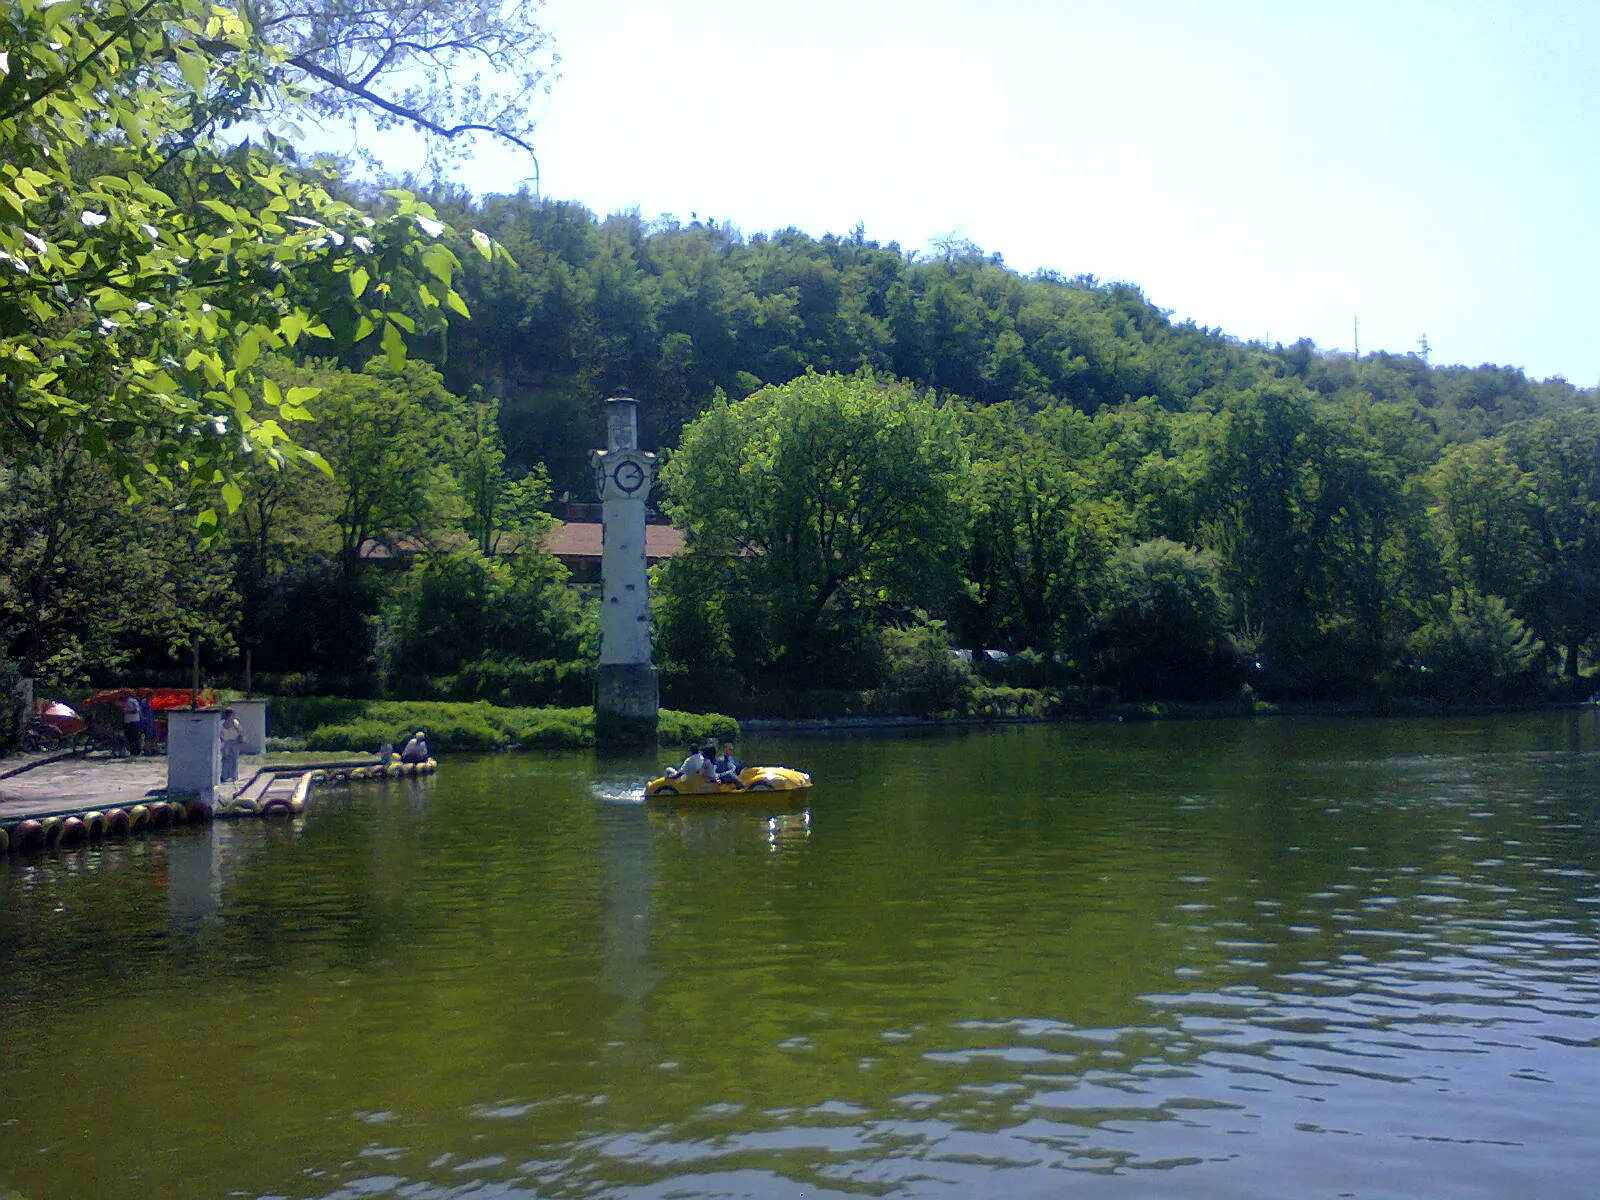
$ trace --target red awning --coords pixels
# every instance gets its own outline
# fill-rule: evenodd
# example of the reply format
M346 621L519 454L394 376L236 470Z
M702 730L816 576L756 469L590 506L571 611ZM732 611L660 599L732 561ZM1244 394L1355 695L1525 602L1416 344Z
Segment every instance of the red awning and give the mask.
M120 705L130 696L148 696L153 709L158 711L213 706L218 703L218 693L212 689L203 689L197 694L190 689L119 688L102 691L82 701L78 707L85 708L101 704ZM198 704L194 703L197 695Z

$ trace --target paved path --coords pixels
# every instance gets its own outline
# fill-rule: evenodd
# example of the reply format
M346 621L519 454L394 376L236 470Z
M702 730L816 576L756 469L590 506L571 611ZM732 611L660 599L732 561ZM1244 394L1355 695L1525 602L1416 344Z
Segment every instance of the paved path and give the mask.
M93 754L54 758L0 779L0 820L8 821L44 813L131 805L166 789L168 760L164 757L116 758ZM240 781L248 781L265 759L248 755L240 760ZM241 784L226 784L219 790L221 798L231 798ZM0 763L0 769L11 770L24 764L22 759L7 759Z

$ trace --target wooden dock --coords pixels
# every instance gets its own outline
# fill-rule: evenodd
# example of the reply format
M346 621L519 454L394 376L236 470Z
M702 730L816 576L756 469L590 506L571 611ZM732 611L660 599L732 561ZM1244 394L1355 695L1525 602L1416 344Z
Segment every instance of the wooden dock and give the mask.
M307 799L317 769L296 767L284 771L265 769L260 771L230 800L218 801L214 814L220 818L247 816L298 815L304 811Z
M29 792L0 795L0 854L74 847L219 818L298 816L304 812L314 786L369 780L379 781L432 772L436 764L384 765L371 758L260 766L242 785L218 787L211 804L198 795L173 795L156 785L155 762L130 767L117 762L63 762L53 778L47 774L55 764L39 764L29 775Z

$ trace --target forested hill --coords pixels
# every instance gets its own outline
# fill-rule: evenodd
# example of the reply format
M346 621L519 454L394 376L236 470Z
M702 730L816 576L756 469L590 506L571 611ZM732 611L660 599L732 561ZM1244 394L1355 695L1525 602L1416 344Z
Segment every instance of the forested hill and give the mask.
M1026 278L967 242L946 243L932 258L854 235L815 237L793 230L747 236L724 224L642 220L636 213L599 218L579 205L500 195L475 202L457 194L430 197L441 216L460 229L479 228L510 249L515 266L463 252L462 290L474 319L452 325L447 344L432 351L452 390L463 395L475 384L500 397L507 444L517 462L547 464L558 490L587 488L587 452L597 443L599 400L623 388L642 398L646 445L674 445L682 425L701 411L718 388L734 399L804 373L877 370L980 404L1016 401L1035 409L1068 405L1085 412L1148 396L1170 410L1209 408L1267 378L1298 380L1315 396L1340 400L1359 398L1419 407L1445 442L1490 435L1509 421L1597 404L1596 393L1558 380L1535 382L1511 367L1431 367L1416 355L1320 353L1310 341L1271 347L1170 318L1134 285L1042 272Z
M1387 697L1485 701L1587 694L1600 641L1600 396L1505 368L1432 368L1419 358L1266 346L1173 320L1132 284L1016 271L960 240L915 253L866 239L612 217L523 195L482 199L340 183L325 165L303 170L285 142L237 142L299 72L329 110L352 96L394 115L415 95L410 62L481 52L540 76L493 38L499 17L461 5L432 49L404 38L348 79L349 58L314 15L257 28L188 1L108 8L106 22L65 20L66 5L18 8L0 84L0 275L0 692L17 671L60 696L189 663L194 651L284 692L581 703L596 656L598 602L543 545L561 495L593 496L588 457L604 436L603 399L625 389L642 399L643 443L664 453L656 501L686 543L650 580L658 665L694 705L785 712L795 690L833 695L818 711L977 711L979 687L1028 691L1027 711L1094 711L1102 699L1227 701ZM480 128L482 94L447 90L421 96L415 124Z

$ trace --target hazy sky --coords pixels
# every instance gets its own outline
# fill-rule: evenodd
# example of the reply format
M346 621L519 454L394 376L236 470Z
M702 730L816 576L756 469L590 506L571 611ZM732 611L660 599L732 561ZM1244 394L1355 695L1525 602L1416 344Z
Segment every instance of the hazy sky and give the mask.
M1025 273L1040 267L1134 283L1172 314L1242 337L1351 349L1358 317L1360 350L1417 351L1425 334L1434 364L1495 362L1593 387L1600 379L1600 196L1600 5L1589 0L1494 2L1099 1L705 0L669 5L627 0L548 0L543 13L563 59L537 135L542 193L605 214L622 209L732 222L747 234L793 226L815 235L864 226L869 239L917 250L945 234L966 237ZM477 194L515 191L532 171L519 154L485 150L459 176Z

